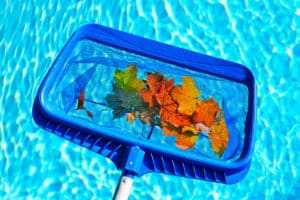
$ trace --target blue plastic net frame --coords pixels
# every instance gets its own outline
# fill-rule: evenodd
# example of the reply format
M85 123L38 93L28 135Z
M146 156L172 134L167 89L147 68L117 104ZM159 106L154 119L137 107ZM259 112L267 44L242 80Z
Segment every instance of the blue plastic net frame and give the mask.
M42 127L66 139L92 150L109 158L115 163L118 168L132 173L139 176L151 172L157 172L211 181L226 183L234 183L242 179L246 174L250 165L254 144L254 132L256 112L256 100L255 81L251 72L245 67L241 65L227 61L196 53L143 38L97 25L86 25L75 32L61 52L45 78L38 92L33 109L34 120ZM73 119L63 114L59 114L45 101L45 97L51 92L51 87L55 81L59 81L56 77L60 77L63 71L61 67L66 61L78 42L85 39L99 43L147 57L169 63L203 73L222 78L227 80L245 85L248 90L248 110L245 123L245 131L244 146L240 157L236 160L232 162L226 162L209 158L186 153L182 150L172 149L163 146L157 146L152 143L134 138L124 137L120 131L106 127L100 131L98 126L94 124L87 124ZM129 165L128 162L133 156L139 159Z

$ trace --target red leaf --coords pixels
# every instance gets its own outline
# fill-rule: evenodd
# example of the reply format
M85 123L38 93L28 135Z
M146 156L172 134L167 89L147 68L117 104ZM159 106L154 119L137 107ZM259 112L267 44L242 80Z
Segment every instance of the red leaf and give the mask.
M79 97L78 98L77 109L79 110L84 108L84 100L85 90L84 88L81 92Z

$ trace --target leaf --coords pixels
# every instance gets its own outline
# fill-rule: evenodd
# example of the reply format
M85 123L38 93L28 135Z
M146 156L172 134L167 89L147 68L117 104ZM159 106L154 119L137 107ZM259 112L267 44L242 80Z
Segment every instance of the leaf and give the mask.
M128 121L132 124L136 117L135 116L133 113L127 113L126 116L127 121Z
M170 93L170 92L174 87L174 79L171 79L170 81L166 78L164 78L161 85L160 90L157 94L156 92L156 98L158 102L161 106L160 113L159 111L161 121L164 122L169 123L175 126L176 127L187 125L187 126L191 124L189 116L178 113L177 108L178 110L178 105L173 99Z
M144 102L148 103L150 108L154 107L157 103L156 99L154 95L151 91L150 89L145 89L141 90L140 94L142 97L144 101Z
M155 124L154 120L154 116L158 114L157 111L148 109L148 107L140 107L134 111L134 115L139 118L142 123L150 125L154 125Z
M77 109L78 110L85 110L88 116L92 118L93 116L92 112L88 111L84 106L85 99L84 95L85 97L85 89L83 89L80 94L78 98Z
M224 110L222 109L217 113L216 118L216 123L218 123L219 124L221 119L224 118Z
M105 98L106 103L107 101L107 105L108 107L113 109L113 119L118 118L119 118L124 115L123 114L127 112L128 109L122 106L122 101L119 96L111 94L108 94Z
M187 150L188 149L194 147L195 143L199 138L198 133L198 131L195 126L191 124L192 125L187 126L183 126L181 129L181 133L180 133L177 135L176 144L179 148Z
M194 125L189 125L191 126L184 126L182 127L182 131L183 133L188 132L192 132L194 134L198 134L199 131L198 131Z
M118 69L115 71L114 78L116 82L116 84L115 82L116 87L123 89L126 92L139 92L145 85L144 81L137 79L136 74L137 76L137 70L135 65L130 65L123 71L122 71Z
M193 125L187 126L183 126L182 128L178 128L168 123L163 123L161 127L161 128L166 136L177 136L176 141L176 146L179 148L186 150L190 148L194 147L195 143L198 139L198 132Z
M173 102L175 103L171 96L170 92L174 87L174 79L171 79L170 81L166 78L164 78L161 83L160 89L155 95L157 102L161 105L166 105L170 103L170 102L173 103Z
M119 96L112 94L108 94L105 98L106 103L107 101L107 106L113 109L115 109L119 107L120 107L121 103L122 105L122 101L119 97Z
M215 102L213 98L209 98L208 100L203 100L199 101L199 105L192 117L193 118L193 122L196 123L202 122L206 126L210 128L215 122L216 120L216 116L220 109L217 102Z
M148 89L143 89L140 93L144 101L148 103L150 108L154 107L157 103L157 101L155 97L156 92L157 93L161 86L161 82L163 78L163 75L158 73L148 73L147 77L147 81L146 81Z
M93 116L92 112L91 112L87 110L86 111L87 115L92 118Z
M132 108L143 106L144 103L143 100L139 94L134 92L127 92L124 90L116 87L116 85L113 85L113 90L115 94L120 101L119 104L120 102L121 106L129 109L134 109Z
M171 124L167 123L163 123L161 126L161 128L163 132L166 136L173 136L178 134L182 132L181 131L180 128L178 128L174 126Z
M114 77L115 81L116 81L113 87L114 94L107 95L106 100L108 103L108 107L113 109L114 118L120 117L126 113L130 112L132 114L126 114L126 116L129 121L134 121L133 116L140 119L144 123L151 125L155 124L154 117L158 115L159 109L153 106L157 104L155 95L156 91L160 88L160 84L156 83L162 81L163 75L156 73L149 73L147 77L148 89L144 88L146 84L144 81L136 78L137 72L135 65L132 65L127 67L124 71L116 70ZM151 109L148 109L150 105Z
M189 116L185 115L182 115L178 113L173 113L169 112L167 108L165 107L163 107L160 112L162 122L168 122L172 124L176 127L185 126L187 126L191 124Z
M78 98L77 109L80 110L78 109L83 109L84 107L84 101L85 89L83 89L80 94Z
M163 75L159 73L149 73L147 74L147 78L146 82L149 88L149 90L153 93L151 94L156 94L158 91L160 89L163 78Z
M144 102L139 94L132 92L126 93L123 89L117 88L114 84L113 88L114 94L108 94L105 98L108 107L113 109L113 118L119 118L121 117L128 112L132 112L136 107L143 107Z
M195 124L194 125L197 131L198 130L200 132L204 132L209 133L210 131L210 129L206 126L203 124L205 123L199 122Z
M193 133L188 131L188 132L178 134L176 140L176 145L177 147L182 149L187 150L193 147L194 147L196 141L198 140L199 136L194 134Z
M114 109L113 110L113 119L120 118L126 113L128 112L128 109L127 109L123 107L119 107Z
M209 140L211 141L211 145L213 150L217 155L221 157L223 154L227 146L229 139L230 136L226 126L224 117L220 119L220 123L218 124L214 124L211 128L209 135Z
M198 99L200 95L200 93L195 85L195 83L193 79L191 77L187 76L182 76L183 84L182 86L177 86L172 90L171 94L174 100L179 104L178 111L180 113L186 115L192 115L193 113L197 108L198 103Z

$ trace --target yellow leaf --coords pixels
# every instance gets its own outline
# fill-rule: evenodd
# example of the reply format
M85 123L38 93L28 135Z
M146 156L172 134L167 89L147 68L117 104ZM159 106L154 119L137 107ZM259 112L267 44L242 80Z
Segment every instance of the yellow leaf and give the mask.
M155 95L157 101L161 106L159 114L160 114L160 118L162 122L169 123L177 127L183 126L191 124L189 115L184 115L178 112L178 106L177 104L172 97L170 93L170 92L174 87L174 79L171 79L170 81L166 78L164 78L161 85L159 92Z
M210 128L209 138L211 142L211 147L212 145L213 150L218 156L222 156L227 146L228 141L230 136L226 126L224 117L220 119L220 122L221 123L212 125L211 130Z
M186 115L192 115L195 110L197 109L198 105L198 98L200 95L200 93L197 88L194 81L191 77L187 76L182 76L183 84L182 86L176 86L171 92L171 94L174 100L179 104L178 111L180 113Z

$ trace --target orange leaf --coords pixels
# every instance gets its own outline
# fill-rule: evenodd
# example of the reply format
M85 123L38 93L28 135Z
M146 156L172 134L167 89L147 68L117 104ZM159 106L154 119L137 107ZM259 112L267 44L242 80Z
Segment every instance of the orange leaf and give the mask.
M172 90L171 94L174 100L179 104L178 111L180 113L186 115L192 115L195 110L197 109L198 103L198 98L200 95L200 93L197 88L194 81L191 77L187 76L182 76L183 84L182 86L177 86Z
M174 79L169 80L165 78L162 82L160 89L158 93L156 93L156 97L157 101L161 106L160 113L159 111L161 121L163 122L167 122L177 127L186 125L187 126L191 124L189 116L178 113L177 108L178 110L178 105L173 99L170 93L171 89L175 88L174 87Z
M190 132L185 132L187 133L182 133L177 135L176 142L176 146L179 148L186 150L191 148L194 147L195 143L198 139L198 135L196 135Z
M213 98L209 98L208 100L203 100L199 101L199 105L193 115L193 122L196 123L203 122L205 126L210 127L214 124L216 120L216 116L220 109L217 102L215 102Z
M151 91L150 89L144 89L142 90L141 90L140 94L142 97L144 101L144 102L148 103L150 108L154 107L157 102L155 97Z
M218 124L214 124L211 128L209 135L209 139L210 139L213 150L218 156L222 156L227 146L228 141L230 136L226 126L224 117L220 119L220 123Z
M147 79L146 82L149 88L149 90L153 93L151 94L156 94L158 91L160 89L163 78L163 75L158 73L153 73L155 74L150 73L147 75Z
M163 123L163 125L161 127L162 130L166 136L173 136L178 134L179 132L180 134L180 129L175 127L175 126L172 125L168 123Z
M127 121L128 121L132 124L135 119L135 115L132 113L127 113L126 116Z
M191 118L187 115L183 115L178 113L177 110L177 105L175 104L170 104L170 105L162 107L159 113L160 114L160 118L162 122L167 122L175 126L176 127L184 126L188 126L191 124L190 119ZM174 109L174 107L176 108L173 112L172 110L172 106Z
M170 81L166 78L165 77L162 81L159 92L158 92L155 94L157 102L162 105L166 105L170 103L170 102L172 103L175 101L172 98L171 94L170 96L170 92L174 87L174 79L171 79Z
M140 93L144 101L148 103L150 108L154 107L157 103L155 96L156 92L157 93L161 86L161 82L163 77L163 75L158 73L153 74L149 73L147 76L147 81L146 81L148 88L149 89L143 89Z

